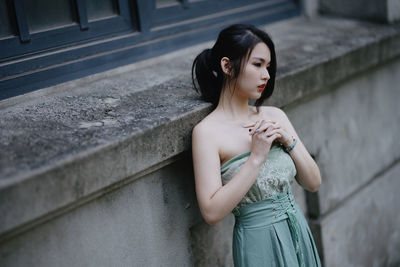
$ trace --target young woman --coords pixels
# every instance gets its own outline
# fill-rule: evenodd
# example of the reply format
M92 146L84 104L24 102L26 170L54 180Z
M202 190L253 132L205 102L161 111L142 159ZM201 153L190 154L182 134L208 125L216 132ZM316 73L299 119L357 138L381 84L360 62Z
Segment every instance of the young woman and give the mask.
M221 31L213 49L206 49L195 58L192 69L192 77L195 88L200 91L203 99L214 104L215 109L194 128L192 136L192 147L197 199L204 220L211 225L215 225L231 212L235 215L235 224L233 234L233 258L235 266L259 267L264 266L322 266L308 225L291 192L291 184L295 178L302 187L313 192L317 191L321 183L320 170L302 143L284 112L280 108L269 106L261 106L264 100L273 94L276 69L276 59L274 45L268 34L250 25L233 25ZM249 99L256 99L255 106L248 105Z

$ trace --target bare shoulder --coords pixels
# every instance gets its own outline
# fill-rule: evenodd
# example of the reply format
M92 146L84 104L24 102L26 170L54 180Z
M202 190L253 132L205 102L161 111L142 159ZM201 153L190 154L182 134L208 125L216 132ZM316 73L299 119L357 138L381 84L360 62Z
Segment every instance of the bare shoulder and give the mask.
M215 121L215 120L212 115L213 114L210 114L204 118L194 127L193 132L195 134L209 134L212 132L212 128L217 124Z
M192 134L192 149L193 163L198 177L203 176L198 174L201 169L213 170L218 174L220 161L219 155L218 136L214 130L215 122L212 117L206 117L194 127Z
M281 123L287 123L289 120L285 112L281 109L277 107L273 106L261 106L260 108L260 112L261 112L263 117L277 120Z
M211 114L207 116L195 126L192 133L192 137L195 141L207 139L209 141L215 140L217 131L215 130L218 126L218 124L212 114Z

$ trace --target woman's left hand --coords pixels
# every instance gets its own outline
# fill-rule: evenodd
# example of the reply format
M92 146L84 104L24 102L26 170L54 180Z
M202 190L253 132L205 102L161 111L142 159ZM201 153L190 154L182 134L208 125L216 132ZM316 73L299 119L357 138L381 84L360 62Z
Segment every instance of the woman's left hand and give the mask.
M275 133L278 133L282 136L280 137L275 140L283 144L284 147L288 147L292 145L293 143L293 136L288 133L287 130L278 123L276 122L274 125L274 130L265 133L271 135Z

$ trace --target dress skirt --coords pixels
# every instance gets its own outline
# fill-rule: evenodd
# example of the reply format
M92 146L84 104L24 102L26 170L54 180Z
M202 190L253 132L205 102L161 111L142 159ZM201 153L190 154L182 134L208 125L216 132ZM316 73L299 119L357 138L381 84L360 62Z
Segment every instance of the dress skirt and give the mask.
M235 216L235 224L233 232L233 242L232 246L233 258L235 267L281 267L285 266L290 267L306 267L321 266L320 260L318 254L312 235L307 222L298 205L294 199L289 187L285 192L279 193L260 201L249 204L240 208L236 208L232 211Z

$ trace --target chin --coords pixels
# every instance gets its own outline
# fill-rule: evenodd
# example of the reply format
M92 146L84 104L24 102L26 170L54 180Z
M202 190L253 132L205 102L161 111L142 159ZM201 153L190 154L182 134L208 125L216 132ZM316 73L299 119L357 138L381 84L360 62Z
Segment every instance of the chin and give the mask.
M262 96L262 92L258 92L256 96L255 95L254 99L258 99Z

